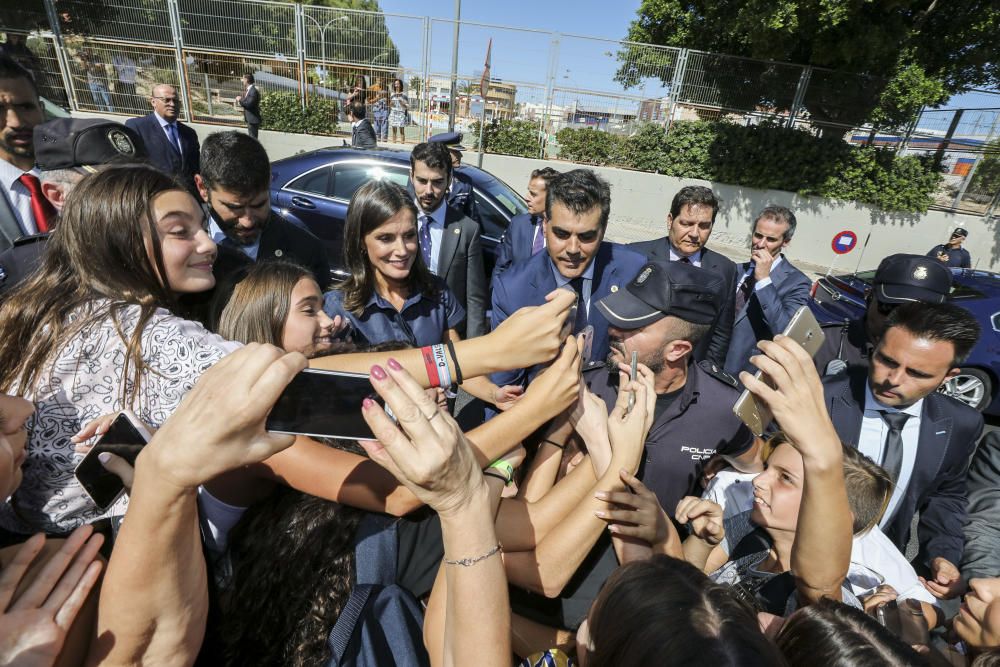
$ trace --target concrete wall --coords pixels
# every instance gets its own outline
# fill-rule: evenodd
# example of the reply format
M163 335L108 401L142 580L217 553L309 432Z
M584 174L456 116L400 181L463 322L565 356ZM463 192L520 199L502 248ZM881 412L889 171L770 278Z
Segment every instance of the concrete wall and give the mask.
M625 242L655 238L665 234L665 219L673 194L683 185L696 184L712 187L723 203L709 244L723 247L732 256L744 256L751 222L755 212L770 204L784 205L794 211L798 220L797 232L786 253L791 260L815 272L874 269L882 257L897 252L926 253L931 247L946 240L955 227L964 227L970 232L966 244L976 268L1000 271L1000 237L997 220L990 222L981 217L934 211L916 215L887 213L873 206L815 197L802 197L790 192L749 188L612 168L595 167L596 171L609 181L612 191L611 221L608 232L609 239ZM520 192L526 191L528 176L533 169L548 166L564 171L574 167L572 163L485 154L482 166ZM341 145L342 137L323 137L262 131L259 137L273 160L322 147ZM853 231L858 237L857 247L847 255L836 255L830 246L836 234L845 230ZM214 131L234 129L230 126L192 124L202 139ZM466 156L466 163L475 165L478 154L470 151ZM122 116L107 116L121 122ZM98 116L80 112L78 116Z

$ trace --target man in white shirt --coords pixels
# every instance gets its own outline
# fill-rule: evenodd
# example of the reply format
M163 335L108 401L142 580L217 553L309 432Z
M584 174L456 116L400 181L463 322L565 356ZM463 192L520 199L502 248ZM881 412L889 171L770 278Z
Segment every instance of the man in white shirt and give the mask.
M873 354L870 368L849 367L847 372L824 378L825 399L834 425L842 440L881 465L896 485L879 526L900 550L907 547L913 515L920 512L919 535L920 550L913 564L926 578L926 587L939 599L959 596L964 586L958 570L964 547L963 525L967 514L967 468L983 428L983 418L975 409L935 391L943 381L959 372L959 368L978 339L980 329L973 315L956 305L915 303L900 304L888 317L886 329Z
M0 188L3 192L0 198L0 251L11 248L19 237L49 231L49 223L55 218L55 210L43 195L35 163L33 140L33 128L45 120L35 84L29 72L9 58L0 57Z
M769 340L784 330L797 310L808 302L811 282L807 276L792 265L782 254L794 235L797 223L794 213L783 206L768 206L759 213L752 228L750 261L740 264L735 295L735 320L726 358L725 371L736 377L742 369L752 373L758 369L748 362L759 340Z

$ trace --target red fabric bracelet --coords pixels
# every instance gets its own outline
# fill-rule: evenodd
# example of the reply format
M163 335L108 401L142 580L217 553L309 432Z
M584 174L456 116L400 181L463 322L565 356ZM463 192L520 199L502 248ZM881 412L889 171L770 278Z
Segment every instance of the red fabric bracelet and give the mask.
M436 387L440 386L439 376L436 361L433 353L432 346L427 346L420 349L425 365L425 370L427 374L430 388Z

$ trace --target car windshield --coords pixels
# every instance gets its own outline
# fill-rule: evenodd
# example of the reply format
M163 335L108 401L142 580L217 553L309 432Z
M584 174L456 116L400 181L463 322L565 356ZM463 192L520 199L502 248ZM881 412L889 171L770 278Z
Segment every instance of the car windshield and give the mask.
M507 209L511 216L526 213L528 212L524 200L508 186L492 176L486 177L484 172L483 177L477 180L476 185L477 188L486 192Z

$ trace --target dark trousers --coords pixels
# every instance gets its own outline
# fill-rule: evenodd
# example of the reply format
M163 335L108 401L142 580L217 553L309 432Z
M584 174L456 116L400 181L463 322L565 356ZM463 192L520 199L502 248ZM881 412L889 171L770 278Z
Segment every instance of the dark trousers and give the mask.
M248 124L247 128L249 136L256 138L258 137L259 124Z

